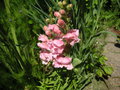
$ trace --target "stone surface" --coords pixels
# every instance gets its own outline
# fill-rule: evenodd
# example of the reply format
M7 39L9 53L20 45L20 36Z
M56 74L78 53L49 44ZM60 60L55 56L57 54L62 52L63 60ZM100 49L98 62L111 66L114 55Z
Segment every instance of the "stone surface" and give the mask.
M109 66L113 67L114 71L111 76L111 77L108 78L108 80L105 80L106 84L102 81L99 81L93 80L93 82L83 89L86 90L120 90L120 45L116 44L118 45L115 44L117 43L116 40L116 36L111 34L108 34L105 40L105 41L107 44L105 45L103 54L108 58L108 61L106 62Z

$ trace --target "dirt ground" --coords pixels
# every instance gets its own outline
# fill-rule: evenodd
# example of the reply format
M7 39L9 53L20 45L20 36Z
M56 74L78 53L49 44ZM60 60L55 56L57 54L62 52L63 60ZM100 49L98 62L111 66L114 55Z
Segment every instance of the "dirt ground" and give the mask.
M111 66L113 67L114 71L111 76L111 77L108 78L108 80L105 80L106 84L102 81L100 81L92 80L94 81L83 90L120 90L120 44L117 44L116 37L114 35L108 34L105 40L105 41L107 44L105 45L103 54L108 58L108 61L106 63ZM111 29L110 30L111 32Z

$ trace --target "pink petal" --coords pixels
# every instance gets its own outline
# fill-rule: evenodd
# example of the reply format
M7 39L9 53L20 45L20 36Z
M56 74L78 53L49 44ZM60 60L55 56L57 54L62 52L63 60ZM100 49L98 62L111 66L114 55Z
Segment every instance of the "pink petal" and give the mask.
M48 28L49 27L45 26L43 28L44 31L48 30Z
M59 10L60 14L65 14L66 13L64 9L60 9L62 10Z
M38 40L43 41L43 42L48 41L48 37L45 35L40 34L38 38Z
M60 26L64 26L65 24L64 20L60 19L58 19L57 24Z
M63 65L60 64L55 61L54 60L53 65L55 68L63 68Z
M53 31L53 32L57 34L61 34L61 30L59 28L56 24L49 24L48 27L48 29Z
M72 70L74 68L72 64L69 64L67 65L64 66L68 69L66 70Z
M40 57L43 61L48 62L52 60L53 58L52 57L52 53L51 53L47 51L41 51L40 53Z
M58 17L56 18L61 18L61 14L58 12L54 12L54 16Z
M57 62L62 64L63 65L70 64L72 59L73 58L67 57L58 57L56 60Z
M64 42L62 40L58 40L57 39L53 40L54 45L57 45L55 46L60 47L64 45Z
M49 49L49 48L47 44L48 43L37 43L37 46L41 48L42 49L50 50Z

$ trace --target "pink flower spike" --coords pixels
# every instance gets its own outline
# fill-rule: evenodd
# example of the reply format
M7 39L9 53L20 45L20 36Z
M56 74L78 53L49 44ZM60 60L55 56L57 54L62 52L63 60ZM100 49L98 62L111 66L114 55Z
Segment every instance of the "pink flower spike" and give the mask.
M64 9L60 9L62 10L59 10L60 14L62 14L62 15L66 13Z
M57 24L60 26L64 26L65 24L64 20L60 19L58 19Z
M54 11L54 16L58 17L56 18L61 18L61 14L60 13L56 11L55 13Z
M38 38L38 40L45 42L48 41L48 37L45 35L40 34Z

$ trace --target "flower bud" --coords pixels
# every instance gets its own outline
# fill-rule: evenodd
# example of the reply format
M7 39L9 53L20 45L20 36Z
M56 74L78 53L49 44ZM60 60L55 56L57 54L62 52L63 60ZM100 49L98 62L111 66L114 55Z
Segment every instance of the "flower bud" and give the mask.
M64 20L60 19L58 19L57 24L61 26L64 26L65 24Z
M68 4L67 3L65 0L61 3L64 5Z
M51 6L50 8L49 6L49 12L53 11L52 10Z
M58 17L56 18L61 18L61 14L58 12L54 12L54 16Z
M73 6L74 5L71 4L67 5L67 10L71 10Z
M52 22L56 21L55 20L55 18L52 18Z
M45 31L47 31L48 27L46 26L44 26L43 29Z
M60 9L62 10L59 10L60 15L61 14L65 14L66 13L64 9Z
M70 18L67 18L68 23L70 20Z
M50 20L48 17L45 21L48 23Z
M63 7L63 5L61 1L57 3L59 4L58 5L61 7Z

